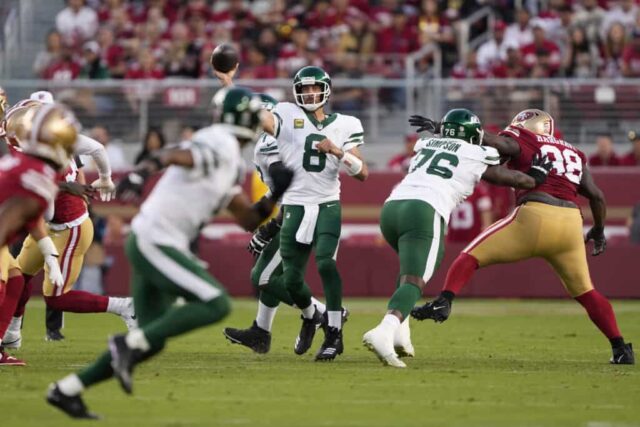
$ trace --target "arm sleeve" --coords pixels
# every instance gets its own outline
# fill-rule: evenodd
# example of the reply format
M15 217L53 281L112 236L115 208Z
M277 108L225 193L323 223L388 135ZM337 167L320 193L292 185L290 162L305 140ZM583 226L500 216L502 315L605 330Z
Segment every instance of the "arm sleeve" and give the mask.
M74 151L74 154L78 155L88 155L94 160L100 176L111 176L111 168L106 151L104 146L97 141L84 135L78 135Z

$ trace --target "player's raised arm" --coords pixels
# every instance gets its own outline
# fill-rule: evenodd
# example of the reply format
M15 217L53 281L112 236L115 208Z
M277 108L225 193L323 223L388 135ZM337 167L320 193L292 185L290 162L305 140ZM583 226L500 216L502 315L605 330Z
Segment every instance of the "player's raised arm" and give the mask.
M482 141L484 145L490 146L496 148L502 156L514 157L518 157L520 154L520 147L518 143L513 139L507 136L502 136L488 132L484 132Z
M579 194L585 197L589 200L590 208L592 213L594 224L585 237L585 242L594 239L594 247L592 255L597 256L605 250L606 246L606 241L604 233L604 229L606 217L606 203L603 192L595 183L588 167L583 164L583 172L578 191Z
M74 151L74 155L87 155L91 157L97 166L99 178L90 185L100 193L100 197L102 201L110 201L115 192L115 186L111 178L112 172L105 147L96 140L84 135L78 135Z
M552 164L546 156L542 156L536 155L533 159L529 171L525 173L497 165L488 167L482 176L482 179L495 185L508 186L524 189L532 189L544 183L548 175L552 168Z

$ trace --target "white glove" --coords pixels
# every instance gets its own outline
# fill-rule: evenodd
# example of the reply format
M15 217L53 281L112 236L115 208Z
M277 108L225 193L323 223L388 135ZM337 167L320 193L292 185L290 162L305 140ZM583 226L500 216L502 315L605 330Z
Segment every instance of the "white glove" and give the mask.
M97 189L100 194L100 199L106 202L110 201L115 195L115 186L110 176L101 176L90 185L94 188Z
M64 286L64 280L58 260L59 255L55 246L51 238L49 237L45 237L37 242L39 248L44 257L45 264L48 268L49 279L52 284L57 287L61 287Z

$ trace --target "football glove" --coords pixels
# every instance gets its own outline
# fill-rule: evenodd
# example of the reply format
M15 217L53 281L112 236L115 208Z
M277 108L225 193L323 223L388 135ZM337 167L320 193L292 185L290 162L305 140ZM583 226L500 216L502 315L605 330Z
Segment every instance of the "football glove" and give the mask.
M55 246L51 238L47 236L38 241L37 244L44 258L45 265L47 266L49 279L52 284L57 287L61 287L64 286L64 278L60 268L58 259L59 255Z
M599 227L593 226L587 233L585 239L585 244L592 240L594 241L594 247L592 252L592 256L597 256L604 252L606 248L606 238L604 232L604 227Z
M552 163L546 155L541 155L537 152L532 159L531 166L527 173L530 176L536 181L536 187L544 183L553 167Z
M110 176L100 176L98 179L91 183L91 186L97 190L100 195L100 199L105 202L109 202L113 197L116 189L114 184Z
M419 128L415 131L418 132L427 131L433 134L437 134L440 133L440 123L429 118L423 116L417 115L412 115L408 120L411 126Z
M129 202L137 199L141 197L145 183L150 174L145 170L131 172L117 184L116 190L116 196L121 200Z
M273 219L266 224L257 229L247 247L247 249L254 257L258 258L264 249L280 230L281 226L277 219Z

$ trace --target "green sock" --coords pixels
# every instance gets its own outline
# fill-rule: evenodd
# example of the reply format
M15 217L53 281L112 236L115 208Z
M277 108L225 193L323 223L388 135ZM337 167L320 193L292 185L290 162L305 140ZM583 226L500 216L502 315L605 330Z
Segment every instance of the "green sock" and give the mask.
M180 335L200 327L214 323L225 317L230 311L230 301L228 296L224 295L207 302L190 302L180 307L174 307L169 310L163 315L142 328L144 334L152 348L162 346L167 338Z
M108 379L113 376L113 370L111 366L111 356L109 351L106 351L91 364L78 373L78 376L85 387L91 386L97 383Z
M388 310L395 310L400 311L405 319L406 319L412 309L420 298L422 293L420 288L413 284L409 283L404 283L395 291L390 300L388 306Z
M277 300L286 304L290 306L294 305L294 302L284 283L282 275L278 275L277 277L273 277L266 286L261 286L260 289L263 293L267 293ZM263 301L267 306L272 307L269 305Z

